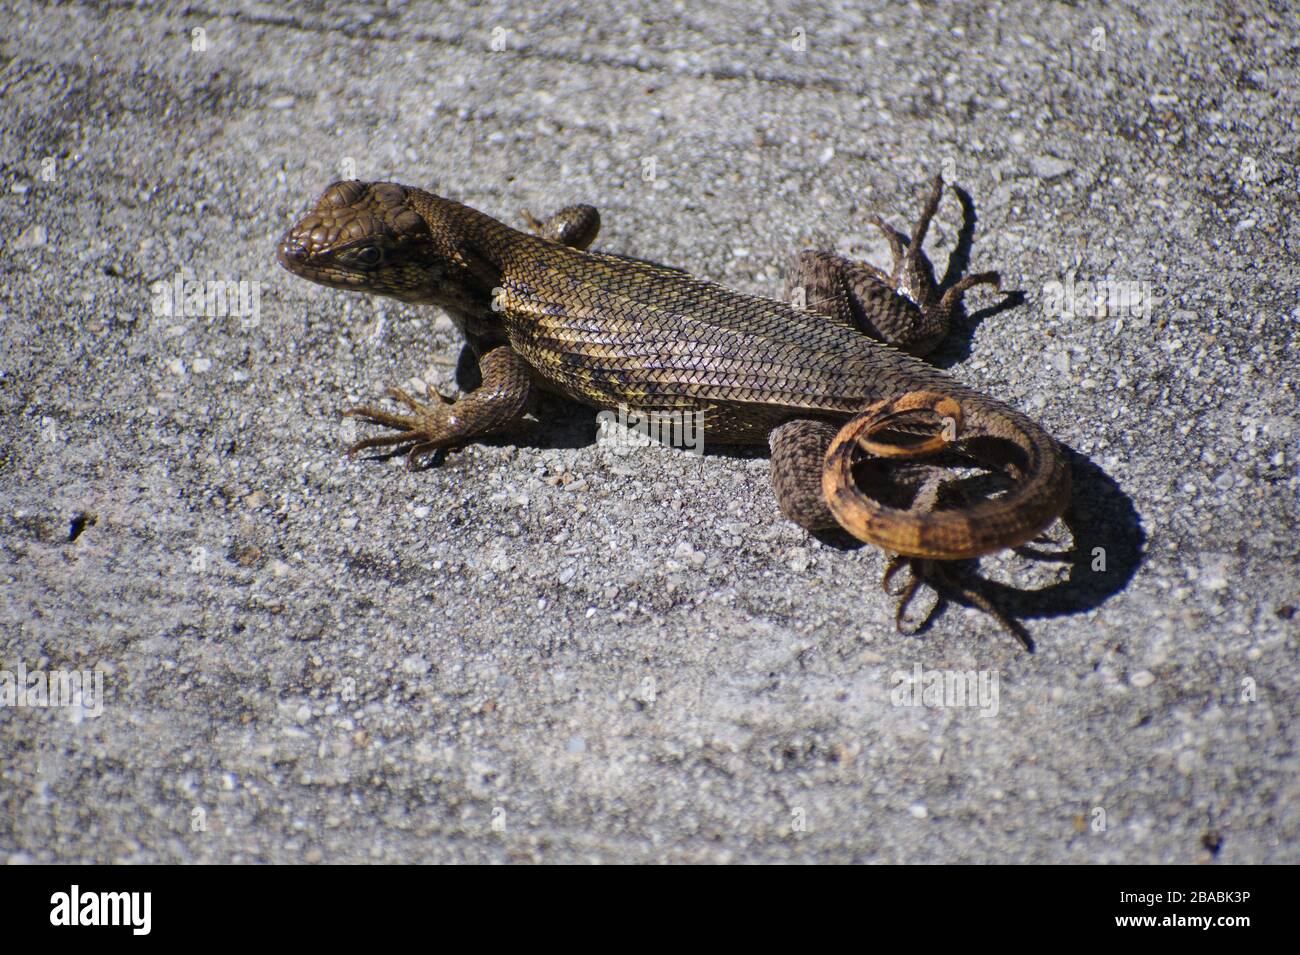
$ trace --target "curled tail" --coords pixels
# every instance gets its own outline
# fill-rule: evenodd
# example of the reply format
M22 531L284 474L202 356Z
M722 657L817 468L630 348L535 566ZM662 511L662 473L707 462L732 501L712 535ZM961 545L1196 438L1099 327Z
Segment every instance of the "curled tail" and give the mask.
M825 499L836 521L853 536L893 553L909 557L949 560L970 558L1019 545L1033 538L1063 512L1070 498L1069 465L1055 440L1029 418L990 398L960 387L947 394L920 390L875 403L841 427L826 452L822 483ZM964 453L1000 470L1015 480L1010 491L955 510L934 508L932 500L905 508L893 507L863 492L854 471L872 458L917 459L948 449L956 440Z

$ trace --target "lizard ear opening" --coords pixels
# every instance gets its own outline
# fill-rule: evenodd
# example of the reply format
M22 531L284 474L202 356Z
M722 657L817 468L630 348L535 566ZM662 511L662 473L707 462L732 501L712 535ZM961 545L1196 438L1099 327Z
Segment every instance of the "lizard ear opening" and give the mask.
M429 234L428 226L424 219L413 209L408 208L399 213L393 220L391 224L395 232L407 234Z

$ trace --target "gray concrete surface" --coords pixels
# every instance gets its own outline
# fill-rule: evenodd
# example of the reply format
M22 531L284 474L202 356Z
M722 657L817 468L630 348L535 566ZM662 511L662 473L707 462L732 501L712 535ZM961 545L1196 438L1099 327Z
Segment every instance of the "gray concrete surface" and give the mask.
M0 860L223 862L441 861L1297 862L1297 741L1297 237L1300 137L1295 16L1265 5L941 5L823 3L757 12L740 3L629 6L564 2L522 10L512 4L192 5L188 8L5 4L0 23L0 271L3 277L0 671L101 671L103 706L0 706ZM592 413L554 402L531 434L472 447L425 471L339 453L358 432L333 410L413 378L450 390L458 341L441 313L311 287L272 264L276 238L330 181L349 175L422 184L508 219L584 200L604 211L603 248L680 266L747 291L779 295L787 255L813 245L885 261L870 213L908 222L933 171L946 170L974 201L973 268L999 268L1018 301L980 292L940 364L1032 413L1075 452L1075 511L1051 533L1066 561L1007 554L980 564L1039 644L1029 656L977 611L949 605L919 637L894 633L879 552L825 543L778 519L763 453L692 455L657 446L624 453L597 439ZM151 285L185 268L198 278L260 283L257 316L159 315ZM897 705L898 671L996 675L997 707ZM1139 283L1155 295L1097 313L1064 307L1053 284ZM950 195L929 244L941 267L963 217Z

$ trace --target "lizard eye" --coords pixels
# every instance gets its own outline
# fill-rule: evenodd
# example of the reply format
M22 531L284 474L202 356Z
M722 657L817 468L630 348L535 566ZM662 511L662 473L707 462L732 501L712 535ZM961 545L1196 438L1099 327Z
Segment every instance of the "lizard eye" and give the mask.
M374 246L366 246L357 250L354 254L353 258L356 263L363 266L370 267L378 265L381 261L383 257L381 250Z

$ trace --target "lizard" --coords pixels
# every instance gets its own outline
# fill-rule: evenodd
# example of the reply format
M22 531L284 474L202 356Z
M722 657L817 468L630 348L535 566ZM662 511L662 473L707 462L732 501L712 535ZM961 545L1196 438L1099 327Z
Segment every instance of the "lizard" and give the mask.
M1028 636L983 595L955 578L951 563L1027 543L1062 513L1070 498L1070 471L1062 448L1041 426L1014 408L964 385L921 359L946 337L967 290L983 284L1001 290L998 272L971 273L941 289L922 246L945 189L936 175L910 236L872 216L891 248L892 271L822 251L798 252L787 275L785 301L741 293L670 267L590 248L600 228L599 212L589 204L568 206L541 222L524 212L528 233L454 200L396 182L334 182L280 241L275 256L290 273L328 287L375 294L446 309L477 358L482 384L457 399L422 400L396 387L387 392L406 412L366 404L341 412L392 431L355 442L349 453L375 448L408 449L407 464L521 424L542 390L602 409L653 415L691 413L701 416L706 440L720 444L768 444L775 501L782 514L810 532L839 528L894 555L884 575L883 587L899 598L895 621L901 630L905 607L921 583L985 610L1032 651ZM965 506L947 506L932 480L908 499L880 469L892 458L914 463L946 454L974 460L1012 480L1009 490ZM890 591L891 577L906 566L912 577L900 591ZM863 473L878 494L862 488Z

